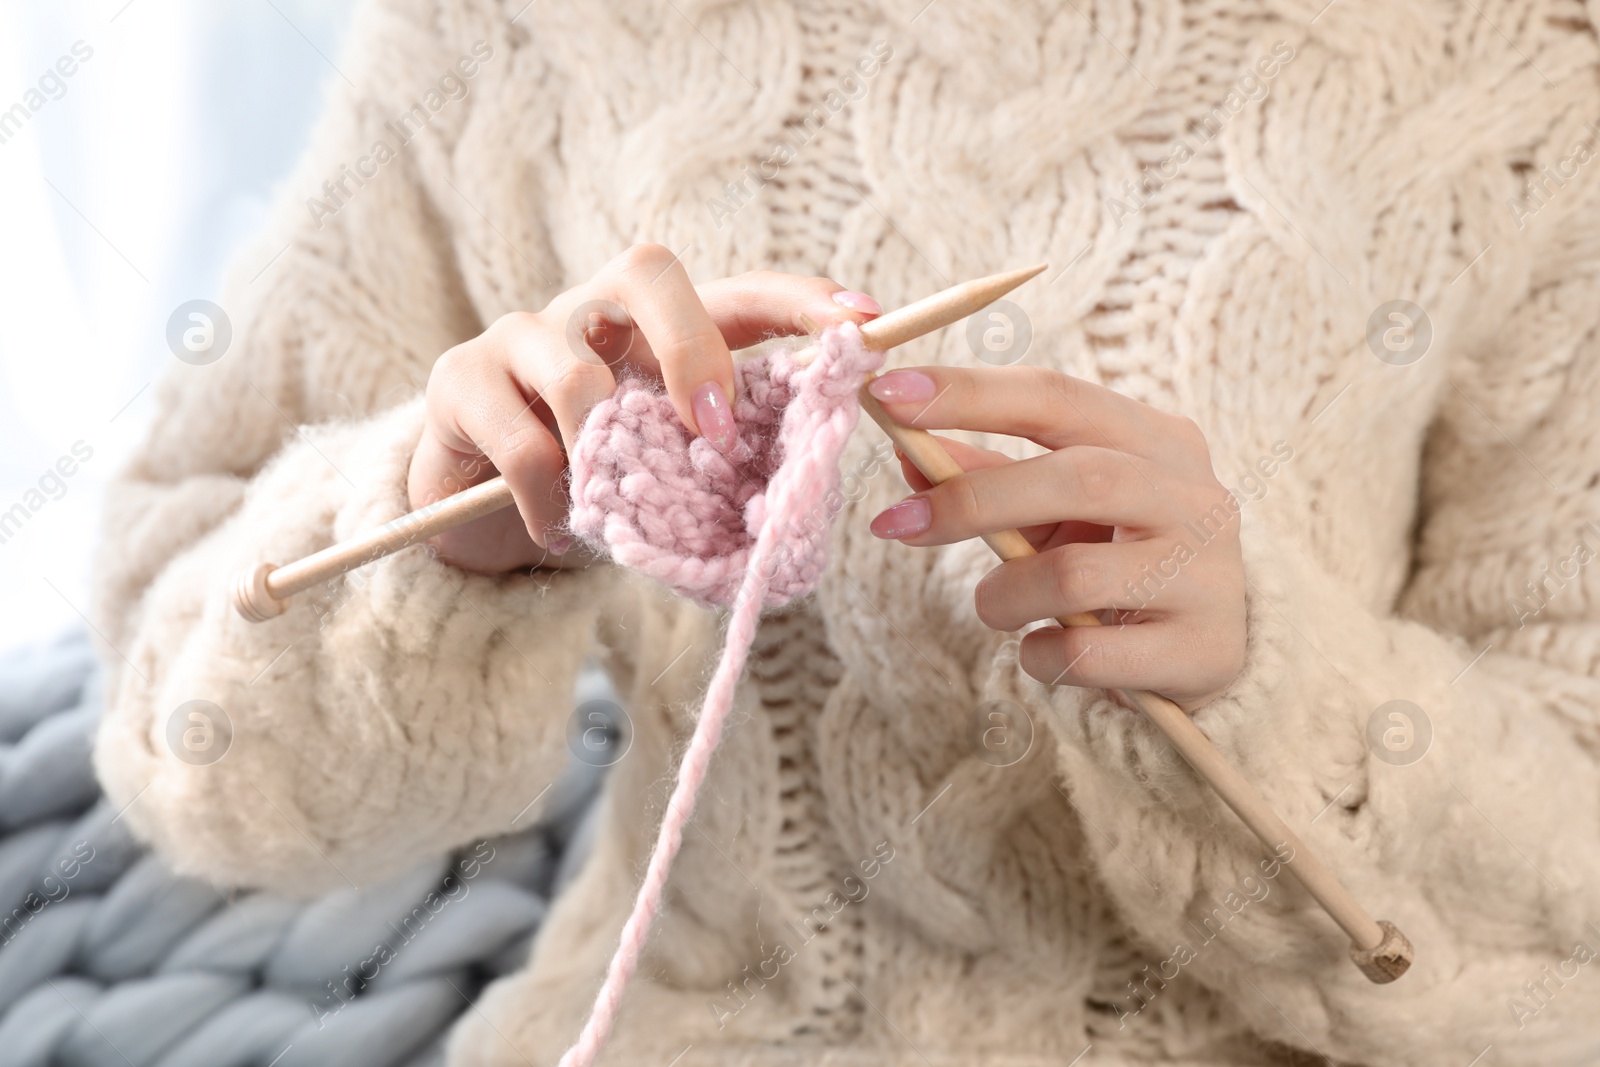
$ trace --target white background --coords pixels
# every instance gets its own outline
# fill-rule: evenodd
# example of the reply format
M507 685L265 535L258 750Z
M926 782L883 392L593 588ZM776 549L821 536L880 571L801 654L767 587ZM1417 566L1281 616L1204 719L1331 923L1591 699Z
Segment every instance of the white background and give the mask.
M351 0L112 0L106 3L0 0L0 112L11 107L80 40L94 52L66 82L66 93L35 112L21 133L0 144L0 513L10 509L79 440L93 449L93 458L0 549L0 647L52 635L89 610L89 562L98 530L101 491L141 436L152 411L150 384L175 361L165 342L166 320L177 305L193 298L215 299L224 263L263 220L269 201L297 159L332 81Z

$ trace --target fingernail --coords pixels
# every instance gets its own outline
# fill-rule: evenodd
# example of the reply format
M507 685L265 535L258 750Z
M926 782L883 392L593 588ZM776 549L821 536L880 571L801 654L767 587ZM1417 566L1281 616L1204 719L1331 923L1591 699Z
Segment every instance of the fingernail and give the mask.
M699 387L692 396L692 407L699 432L720 452L726 454L732 450L737 441L737 433L727 397L716 382L708 382Z
M573 538L566 536L559 536L549 541L547 548L549 552L555 555L564 555L573 546Z
M870 393L881 401L893 403L921 402L933 399L937 390L936 383L928 376L917 371L897 370L885 374L873 380L868 387Z
M886 509L873 519L870 525L871 532L877 537L887 539L897 539L921 533L931 525L931 509L926 499L919 497L911 497Z
M832 300L842 306L867 315L880 315L884 312L882 306L873 298L866 294L849 290L841 290L832 294Z

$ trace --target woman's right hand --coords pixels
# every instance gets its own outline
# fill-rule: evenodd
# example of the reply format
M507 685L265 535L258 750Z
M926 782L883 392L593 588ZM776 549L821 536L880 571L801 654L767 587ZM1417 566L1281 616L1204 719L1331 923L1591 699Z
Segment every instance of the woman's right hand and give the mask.
M562 293L539 313L507 313L480 335L444 353L435 364L426 391L426 423L408 472L408 495L414 510L500 474L504 475L517 505L440 534L432 542L442 560L474 572L495 573L541 565L557 566L571 543L560 534L566 520L563 478L567 454L588 411L616 389L615 370L625 367L661 380L684 425L726 452L736 441L729 403L734 381L731 351L776 335L795 335L842 321L862 323L882 311L872 299L823 278L759 271L694 287L678 259L662 245L642 244L629 248L586 283Z

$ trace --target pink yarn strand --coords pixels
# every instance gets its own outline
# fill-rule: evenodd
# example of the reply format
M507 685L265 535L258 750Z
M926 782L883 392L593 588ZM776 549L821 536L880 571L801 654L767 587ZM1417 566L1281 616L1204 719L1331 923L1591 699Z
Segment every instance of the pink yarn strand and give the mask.
M697 800L698 794L720 739L759 621L767 583L761 566L770 553L773 540L764 529L759 537L729 621L723 654L706 694L702 712L680 768L644 878L590 1016L576 1042L562 1058L558 1067L591 1067L614 1026L623 995L636 970L640 956L663 897L666 882Z
M849 324L829 330L819 342L820 354L810 369L812 389L797 394L783 416L785 437L793 444L767 486L766 506L730 614L722 655L706 692L701 713L683 760L641 885L589 1017L577 1039L560 1060L559 1067L592 1067L616 1023L624 993L636 972L642 952L663 899L666 883L731 708L773 578L795 561L774 558L785 537L800 537L805 513L821 506L837 478L839 457L860 416L853 396L866 372L881 361L882 355L865 350L858 331Z

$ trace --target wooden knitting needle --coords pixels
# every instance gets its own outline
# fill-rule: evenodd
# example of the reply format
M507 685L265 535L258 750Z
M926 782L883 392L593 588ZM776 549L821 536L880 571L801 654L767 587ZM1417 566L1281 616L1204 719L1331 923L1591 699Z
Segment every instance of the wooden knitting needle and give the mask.
M513 497L503 477L496 477L410 513L380 527L283 566L263 562L235 579L233 603L244 618L259 622L283 613L291 596L470 521L512 505ZM1043 265L964 282L884 315L860 327L865 345L874 350L884 351L973 314L1045 269Z
M1296 857L1287 867L1352 939L1351 958L1370 980L1381 983L1397 979L1410 965L1413 949L1402 933L1387 921L1374 921L1304 843L1228 763L1182 709L1157 694L1124 691L1125 697L1153 721L1184 757L1270 850L1287 843ZM243 617L259 622L285 611L287 597L454 527L513 504L505 480L497 477L399 518L382 527L278 568L266 562L238 577L233 602ZM1046 269L1041 265L962 283L863 324L862 337L870 348L884 351L969 316ZM930 433L894 423L864 386L860 394L862 406L928 479L936 484L965 473ZM1032 546L1015 530L983 538L1005 561L1034 553ZM1083 613L1057 619L1063 625L1101 625L1094 615Z
M1294 859L1285 865L1351 939L1350 958L1373 983L1385 984L1402 976L1412 963L1413 949L1407 938L1389 921L1375 921L1295 832L1275 813L1255 788L1237 771L1177 704L1153 692L1118 690L1131 703L1147 716L1190 764L1270 851L1288 844ZM895 423L864 384L859 394L861 405L911 462L931 483L940 484L965 472L929 432ZM1009 530L982 537L999 558L1007 561L1036 554L1035 549L1019 531ZM1095 615L1085 612L1056 618L1063 627L1103 625Z
M1404 974L1413 959L1412 945L1392 923L1372 919L1329 869L1234 768L1180 707L1156 693L1122 690L1122 694L1155 724L1200 776L1205 779L1270 851L1288 844L1295 859L1286 865L1351 939L1350 955L1363 974L1376 983L1388 983ZM1046 269L1041 265L960 284L871 321L860 329L870 348L888 349L968 316ZM864 384L859 393L861 406L930 482L938 484L964 473L935 437L923 430L896 424ZM1036 554L1021 532L1009 530L982 538L1003 561ZM1097 616L1085 612L1056 619L1063 626L1101 626Z

